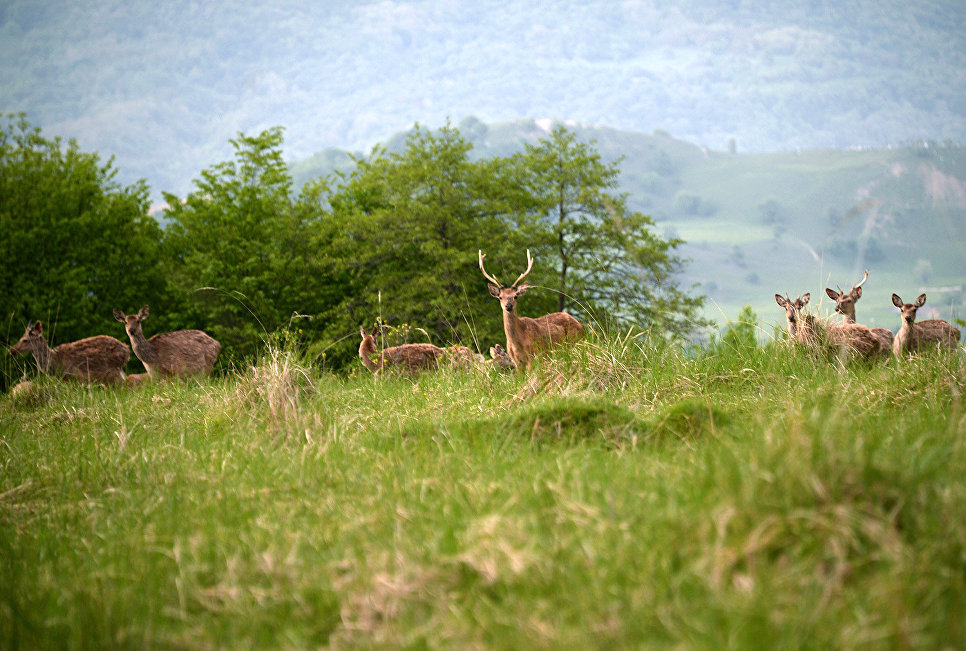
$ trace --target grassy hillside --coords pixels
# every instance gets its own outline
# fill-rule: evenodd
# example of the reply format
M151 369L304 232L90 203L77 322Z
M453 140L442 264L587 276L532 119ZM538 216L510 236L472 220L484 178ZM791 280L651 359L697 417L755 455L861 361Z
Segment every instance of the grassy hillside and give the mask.
M897 330L900 322L889 297L895 291L905 298L926 291L929 315L949 319L966 317L966 155L966 148L952 143L919 142L896 148L865 150L816 150L767 154L712 151L676 139L661 131L649 135L573 124L571 128L586 140L594 140L604 160L621 160L621 191L628 193L631 206L657 219L660 232L685 239L684 255L691 259L685 274L685 283L700 283L698 290L711 298L706 315L723 324L748 303L765 319L782 320L772 295L810 293L820 312L833 310L823 289L840 285L847 288L861 279L865 269L872 271L856 313L860 322ZM474 143L475 156L505 156L546 135L549 122L528 120L488 125L469 117L458 125L460 132ZM331 151L292 165L297 182L334 170L352 168L347 155ZM406 138L404 133L387 140L389 150L400 149Z
M154 384L140 391L41 382L28 394L0 398L0 645L8 648L62 645L78 647L302 647L323 645L485 647L681 646L686 647L961 647L966 645L966 484L966 425L961 398L966 390L966 358L961 354L843 367L778 346L684 352L628 336L588 341L524 374L444 373L407 379L336 376L304 364L299 355L269 350L258 364L217 380Z

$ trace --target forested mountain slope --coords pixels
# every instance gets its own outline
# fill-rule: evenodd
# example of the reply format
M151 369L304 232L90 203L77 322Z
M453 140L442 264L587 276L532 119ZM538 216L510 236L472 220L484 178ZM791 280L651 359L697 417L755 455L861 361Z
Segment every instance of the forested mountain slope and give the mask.
M665 3L462 0L444 3L365 1L348 3L135 1L91 3L11 0L0 4L0 111L24 111L49 134L78 138L82 148L116 156L123 182L146 178L156 199L162 191L186 193L196 172L230 154L228 142L239 130L251 134L276 125L285 126L287 154L299 160L328 147L363 151L416 122L432 126L474 114L486 122L547 117L649 133L658 127L682 140L724 151L732 138L739 151L786 151L802 148L880 147L920 138L966 140L966 6L957 0L866 0L844 4L830 0L806 3L699 0Z

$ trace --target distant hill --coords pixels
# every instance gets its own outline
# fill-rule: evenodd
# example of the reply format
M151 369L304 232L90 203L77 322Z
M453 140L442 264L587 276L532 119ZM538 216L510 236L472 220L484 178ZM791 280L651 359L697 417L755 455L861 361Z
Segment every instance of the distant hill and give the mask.
M848 287L861 279L865 269L872 271L856 310L860 322L897 330L899 322L889 296L895 291L906 300L927 291L926 316L934 311L943 318L966 318L966 149L956 144L921 141L894 148L839 151L826 149L770 154L713 151L678 140L663 132L643 134L604 128L570 125L585 140L593 140L606 161L622 157L622 191L628 193L631 207L655 218L663 235L685 238L684 254L691 259L684 278L700 285L698 291L709 296L708 316L720 322L735 317L741 306L750 303L766 323L784 320L773 294L810 294L812 307L827 314L834 307L824 293L825 287ZM474 157L506 155L547 134L550 122L524 120L488 125L470 117L456 126L474 145ZM291 165L297 182L352 166L346 153L332 150ZM387 140L389 150L401 148L407 134L400 133Z
M726 151L731 138L740 152L788 151L803 148L882 147L921 138L966 142L966 4L959 0L817 0L806 2L696 0L623 2L608 0L506 2L502 0L303 2L288 0L75 2L71 0L4 0L0 5L0 112L23 111L50 136L77 137L82 149L116 157L122 183L145 177L157 198L163 190L184 195L200 171L231 156L228 138L278 125L286 127L286 155L299 160L330 147L362 151L417 122L433 127L474 114L489 123L524 117L565 119L647 133L659 127L682 140Z

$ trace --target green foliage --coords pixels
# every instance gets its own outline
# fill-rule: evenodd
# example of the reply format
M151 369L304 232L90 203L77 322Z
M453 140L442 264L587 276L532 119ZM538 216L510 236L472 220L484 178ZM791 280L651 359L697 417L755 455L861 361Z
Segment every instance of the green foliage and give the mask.
M416 128L398 153L376 150L370 158L361 160L331 195L332 214L328 217L331 240L322 255L332 274L343 273L342 295L325 314L332 340L375 322L378 317L390 325L406 323L425 330L433 343L461 342L477 348L502 339L502 321L477 266L477 250L486 250L489 260L499 261L510 251L518 262L527 244L528 225L518 207L528 200L506 168L496 160L473 162L467 157L471 147L453 127L434 132ZM344 356L353 353L346 344ZM535 300L526 309L535 308Z
M720 346L738 352L757 348L760 329L758 316L749 304L742 308L735 322L730 322L723 332L720 339Z
M308 184L297 198L293 196L291 178L282 156L283 129L276 127L255 136L241 135L230 141L235 151L234 159L208 168L195 183L195 191L182 200L172 194L166 194L168 224L164 240L171 283L184 302L182 321L195 323L221 341L227 356L252 354L266 335L291 323L293 319L317 314L326 295L327 281L317 260L318 239L326 233L321 227L324 183ZM311 323L299 321L298 329L310 330Z
M32 127L23 115L8 115L0 131L0 280L0 311L6 341L17 340L29 321L42 320L50 345L105 333L126 340L122 327L111 319L111 310L163 301L166 294L158 223L147 214L148 190L143 182L121 188L114 180L116 172L111 161L103 164L97 155L81 152L76 142L46 139L39 128Z
M633 323L639 328L659 330L673 336L688 334L704 324L697 314L703 300L681 291L674 278L684 262L674 251L684 242L677 239L665 240L655 233L652 218L627 208L627 195L618 192L619 162L604 163L594 143L581 142L575 133L557 125L549 136L526 148L515 160L525 171L527 186L536 202L535 210L539 216L537 238L531 248L539 252L541 259L553 260L553 278L548 284L558 294L557 309L570 311L605 322L613 320L616 324Z

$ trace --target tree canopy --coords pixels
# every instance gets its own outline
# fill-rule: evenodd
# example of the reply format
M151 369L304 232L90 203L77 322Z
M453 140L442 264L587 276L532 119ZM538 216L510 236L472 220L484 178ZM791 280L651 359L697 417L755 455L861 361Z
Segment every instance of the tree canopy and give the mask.
M202 171L186 198L168 194L163 228L147 213L147 189L143 182L124 189L113 183L113 167L69 144L46 140L22 118L8 123L0 143L3 251L4 312L19 328L32 317L54 320L61 341L103 333L123 334L110 318L113 306L128 312L150 303L155 329L202 328L222 342L223 361L256 355L266 337L282 331L299 338L316 357L335 367L354 362L359 327L379 321L401 329L406 340L466 344L480 351L504 338L499 305L491 298L477 264L478 251L487 253L487 270L508 282L523 272L528 248L535 258L530 291L518 308L525 317L566 309L592 325L630 325L670 336L685 335L701 323L696 316L701 300L676 287L675 274L684 262L673 253L681 240L660 238L647 216L628 210L625 196L615 191L620 164L604 164L595 148L561 127L527 150L511 156L473 159L471 144L453 126L434 131L416 128L397 152L378 148L344 172L313 180L296 193L282 154L283 130L279 127L231 139L234 157Z
M111 320L112 308L163 300L166 288L160 244L161 230L156 220L148 215L148 189L143 181L124 188L115 183L113 161L102 162L96 154L81 152L76 142L47 139L21 115L8 115L0 129L0 287L0 311L6 323L7 340L20 334L28 321L45 321L45 332L53 345L96 334L109 334L125 339L122 327Z

